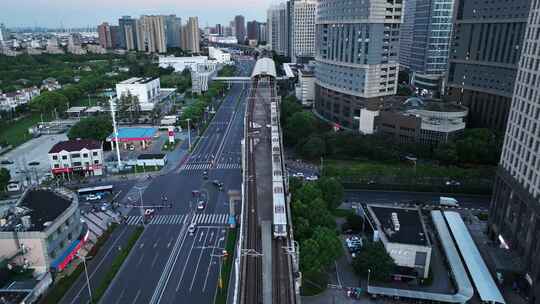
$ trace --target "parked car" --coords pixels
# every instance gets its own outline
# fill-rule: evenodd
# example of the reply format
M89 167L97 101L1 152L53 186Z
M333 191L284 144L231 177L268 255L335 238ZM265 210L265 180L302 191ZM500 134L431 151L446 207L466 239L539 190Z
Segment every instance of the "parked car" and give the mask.
M101 199L101 196L92 194L90 194L85 197L86 201L90 201L99 200Z
M294 177L302 179L304 178L304 174L301 172L296 172L298 173L294 173L293 176Z
M318 179L319 178L315 175L310 175L312 176L309 176L305 178L307 182L308 181L317 181Z
M13 161L7 160L2 160L1 162L0 160L0 164L3 165L9 165L14 163Z
M461 186L461 183L459 181L453 180L449 180L445 182L445 185L448 186Z

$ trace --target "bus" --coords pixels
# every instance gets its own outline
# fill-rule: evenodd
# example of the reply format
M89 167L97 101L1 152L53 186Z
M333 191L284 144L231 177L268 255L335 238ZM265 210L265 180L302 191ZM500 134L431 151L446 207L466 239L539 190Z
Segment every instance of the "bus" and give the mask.
M103 186L98 186L83 188L78 189L77 194L78 192L79 197L88 196L92 195L95 196L103 196L107 194L112 194L113 190L113 185L101 185Z

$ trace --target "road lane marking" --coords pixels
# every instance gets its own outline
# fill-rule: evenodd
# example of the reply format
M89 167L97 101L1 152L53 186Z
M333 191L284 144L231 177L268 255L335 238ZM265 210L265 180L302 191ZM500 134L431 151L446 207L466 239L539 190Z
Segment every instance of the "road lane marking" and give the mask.
M183 279L189 260L192 251L195 243L195 241L193 241L192 245L188 253L187 258L185 262L184 267L182 271L181 276L176 287L175 291L178 292L180 288L181 283ZM200 232L203 233L204 233L204 231Z
M210 255L210 259L205 278L202 291L204 292L205 291L209 275L210 270L212 265L212 263L214 256L213 256L216 249L221 243L221 239L218 238L216 234L215 242ZM219 244L218 242L219 239ZM218 279L219 281L219 278Z
M201 248L198 260L196 266L190 287L189 291L191 292L193 287L193 285L197 276L199 266L202 255L204 251L204 248ZM211 238L213 237L214 233L213 231L211 232L206 234L203 247L205 244L206 246L206 242L208 235L209 234L210 234ZM210 241L211 243L211 240Z
M133 303L136 303L141 293L141 290L139 289L133 301Z

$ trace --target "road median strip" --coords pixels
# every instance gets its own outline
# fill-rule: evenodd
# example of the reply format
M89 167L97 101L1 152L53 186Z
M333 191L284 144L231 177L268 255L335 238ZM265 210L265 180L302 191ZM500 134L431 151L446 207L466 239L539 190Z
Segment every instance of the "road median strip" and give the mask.
M224 260L221 266L221 278L218 278L218 290L215 299L214 304L223 304L227 303L228 289L232 268L232 264L234 257L234 252L237 236L237 229L230 229L227 235L227 240L225 249L227 252L228 258L224 259Z
M122 265L128 256L131 250L143 232L145 228L138 226L132 234L129 239L126 247L121 249L120 253L116 256L110 268L106 274L98 288L94 291L93 296L91 303L98 303L106 291L116 275L119 271Z

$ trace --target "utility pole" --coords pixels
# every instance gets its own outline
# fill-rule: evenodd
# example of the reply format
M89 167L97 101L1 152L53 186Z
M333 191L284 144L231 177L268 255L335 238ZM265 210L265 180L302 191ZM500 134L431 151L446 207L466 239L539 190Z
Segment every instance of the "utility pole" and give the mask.
M187 120L188 138L188 143L189 149L191 152L191 140L190 123L191 119L189 118L185 119Z
M89 302L92 303L93 301L91 289L88 273L87 269L86 260L87 258L84 256L77 254L77 256L81 259L82 259L85 271L86 281L87 281L87 285L89 296ZM91 258L90 256L89 258Z
M116 121L115 111L113 103L113 100L112 95L109 100L110 108L113 124L113 130L115 138L115 142L117 158L118 169L120 170L122 166L120 155L119 145L118 136L118 131Z

